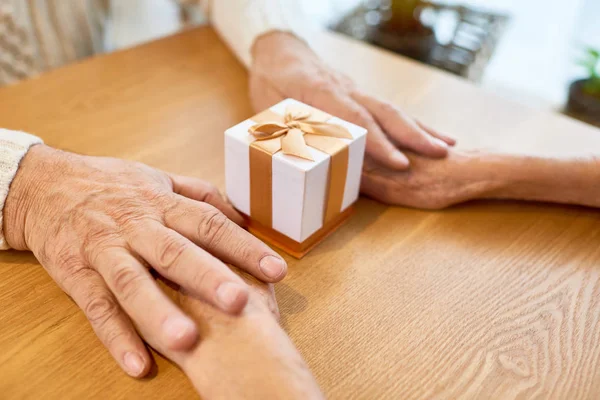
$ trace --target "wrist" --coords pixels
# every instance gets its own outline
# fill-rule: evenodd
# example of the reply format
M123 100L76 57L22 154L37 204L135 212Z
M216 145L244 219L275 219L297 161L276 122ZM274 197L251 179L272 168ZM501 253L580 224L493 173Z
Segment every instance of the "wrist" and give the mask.
M503 180L505 178L497 173L498 169L502 165L502 160L497 158L492 154L480 151L451 151L448 157L452 159L450 165L451 170L446 172L457 183L455 189L455 198L451 200L453 204L465 201L489 198L490 194L495 192L505 184Z
M280 330L272 315L267 312L252 313L245 312L241 316L233 317L226 316L202 306L206 312L202 313L198 306L190 314L196 321L202 339L201 343L190 352L177 354L175 357L169 356L179 366L201 395L210 398L218 398L225 397L223 391L236 386L236 378L240 373L253 374L246 370L251 367L252 361L268 355L268 342L264 339L266 331L275 334ZM223 371L228 371L228 376L223 378ZM264 369L269 367L263 364ZM220 385L214 384L221 381Z
M474 198L481 199L493 199L502 198L517 177L513 174L518 170L513 167L511 157L505 155L486 152L480 152L474 157L476 164L472 168L478 176L477 180L484 183L478 191Z
M36 199L46 183L42 177L48 167L46 161L55 150L47 146L40 144L31 147L21 161L16 174L10 186L3 212L4 222L3 228L6 241L13 248L19 250L30 250L28 243L26 232L26 224L31 223L30 218L31 211L37 201Z
M191 353L185 356L186 358L180 365L201 396L208 398L246 398L248 393L252 393L252 398L280 398L291 399L322 398L320 391L310 371L296 349L268 310L262 309L230 320L224 323L220 323L214 319L209 320L210 331L205 332L202 343Z

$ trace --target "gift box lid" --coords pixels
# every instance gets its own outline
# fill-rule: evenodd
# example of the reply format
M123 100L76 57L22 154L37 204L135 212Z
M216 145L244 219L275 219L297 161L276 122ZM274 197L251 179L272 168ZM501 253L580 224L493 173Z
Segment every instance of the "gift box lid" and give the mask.
M281 150L273 155L273 156L303 171L308 171L327 161L331 157L328 154L309 146L310 153L315 161L308 160L294 156L284 154ZM249 133L249 128L257 123L252 118L252 117L232 127L225 131L226 135L249 146L256 140L253 135ZM366 135L367 131L363 128L334 116L332 116L327 122L345 127L352 135L353 139L338 139L350 143ZM323 112L294 99L286 99L271 107L270 110L280 115L284 115L287 107L305 107L320 113Z

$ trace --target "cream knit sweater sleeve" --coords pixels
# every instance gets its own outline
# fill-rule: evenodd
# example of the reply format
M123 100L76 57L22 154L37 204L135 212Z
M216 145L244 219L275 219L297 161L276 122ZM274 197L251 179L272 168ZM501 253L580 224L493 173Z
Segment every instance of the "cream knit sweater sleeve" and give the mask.
M310 42L311 31L304 12L301 0L213 0L209 5L209 16L212 24L244 65L248 68L252 63L251 53L252 45L258 37L271 31L282 31L292 33L305 41Z
M4 206L8 195L9 189L18 169L21 160L27 152L30 147L36 144L43 143L41 139L37 137L23 132L0 129L0 250L4 250L10 248L5 239L4 232L3 216Z

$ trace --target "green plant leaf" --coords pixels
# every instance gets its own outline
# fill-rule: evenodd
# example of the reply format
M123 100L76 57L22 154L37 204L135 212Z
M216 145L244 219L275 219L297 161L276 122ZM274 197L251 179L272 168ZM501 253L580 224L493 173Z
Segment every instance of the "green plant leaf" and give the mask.
M589 81L586 85L586 90L595 90L595 89L590 89L589 85L593 85L594 88L598 85L600 85L600 51L590 47L585 49L584 48L584 52L576 62L576 64L586 69L587 71ZM599 81L598 83L590 81Z
M589 58L583 58L576 61L576 64L587 68L590 68L595 66L595 62Z
M593 58L597 60L600 59L600 51L593 48L588 48L587 50L587 54L591 56Z

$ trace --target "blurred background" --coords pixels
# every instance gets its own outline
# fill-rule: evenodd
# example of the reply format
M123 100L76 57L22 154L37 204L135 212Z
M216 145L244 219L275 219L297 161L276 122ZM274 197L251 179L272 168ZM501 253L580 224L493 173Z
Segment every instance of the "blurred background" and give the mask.
M337 10L321 7L324 19L327 13L339 16L327 22L337 31L362 39L462 76L492 90L499 95L530 106L568 112L575 116L597 124L600 117L600 107L576 104L578 100L585 103L588 94L600 97L599 83L596 79L599 65L596 51L600 49L600 0L474 0L450 1L389 0L355 1L353 14L344 14L342 7ZM587 91L572 83L581 79L594 80ZM568 101L572 85L575 92ZM314 10L320 8L315 0ZM340 6L349 1L340 1Z
M600 4L600 0L302 0L306 12L315 24L409 57L465 78L501 96L529 106L563 112L600 127ZM49 69L94 53L125 48L207 22L199 0L89 0L98 4L97 18L83 28L90 30L91 44L84 43L61 60L49 60L41 67L31 60L34 49L12 57L5 51L0 51L0 83L10 83L39 71ZM10 1L0 0L0 50L21 47L18 39L32 33L13 28L19 13L28 13L26 8L45 0L35 0L12 3L29 5L10 9ZM59 3L74 10L85 2L78 0L67 0ZM81 26L61 27L78 32ZM90 9L81 11L90 14Z
M446 0L434 1L412 0L303 0L305 11L316 24L410 57L461 76L483 86L501 96L528 106L564 112L590 123L600 125L600 57L595 51L600 51L600 0ZM170 0L154 0L153 10L145 10L148 22L159 16L163 23L151 23L144 29L118 33L117 47L123 47L174 30L177 14ZM195 11L192 5L187 8L191 21L202 22L202 14ZM136 1L121 2L120 7L131 8Z

